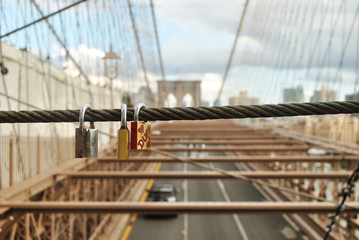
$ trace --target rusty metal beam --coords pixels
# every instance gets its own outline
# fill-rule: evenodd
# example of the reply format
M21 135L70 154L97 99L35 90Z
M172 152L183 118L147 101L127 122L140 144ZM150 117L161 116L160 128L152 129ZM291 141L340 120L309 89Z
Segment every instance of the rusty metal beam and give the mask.
M336 211L336 204L324 202L176 202L172 203L166 202L2 202L0 205L1 208L9 208L14 211L31 212L73 213L140 213L169 214L178 213L201 214L229 214L233 213L242 214L272 214L295 213L331 213ZM359 213L359 202L348 202L343 212L352 213Z
M23 215L22 213L16 212L14 213L9 213L6 217L3 224L0 224L0 230L1 228L0 235L0 239L4 239L5 236L11 231L13 227ZM1 217L1 213L0 215Z
M261 130L256 130L249 128L235 128L237 127L229 128L228 127L224 128L219 127L213 128L191 128L187 127L183 128L180 127L176 128L162 128L158 130L162 133L166 133L166 134L170 133L189 135L193 133L202 134L215 134L213 133L222 134L239 134L237 133L244 134L267 134L271 131L265 129Z
M168 140L157 140L155 139L151 141L152 146L153 145L157 145L174 144L196 144L217 145L263 145L284 144L302 144L304 143L296 140L278 139L268 139L240 140L219 140L221 139L215 140L189 140L185 141L181 140L180 141Z
M284 146L268 145L264 145L262 146L246 146L224 147L211 147L201 148L195 147L197 148L179 147L162 147L156 148L156 150L165 151L172 151L170 152L177 151L192 151L203 152L224 151L306 151L312 147L306 145L298 146Z
M60 175L74 178L91 179L120 179L125 178L148 179L154 178L155 179L181 179L185 178L192 179L199 179L222 178L233 178L233 176L225 175L212 171L193 171L189 172L175 171L163 171L159 172L137 171L84 171L80 172L60 172L56 175ZM229 171L228 173L239 177L241 176L253 179L275 179L288 178L297 179L301 178L310 179L321 179L336 178L345 179L353 172L349 171L321 172L305 171L233 171Z
M0 191L0 198L6 201L18 201L22 200L23 201L28 200L29 196L37 194L43 191L54 184L54 177L53 179L54 173L52 169L51 171L47 171L30 179L24 181L16 185L11 188L4 189ZM86 162L81 159L73 159L75 160L68 161L64 163L57 167L57 170L61 171L80 170L84 169L86 166ZM4 212L6 209L0 209L0 214ZM56 180L62 180L61 176Z
M189 161L200 162L258 162L262 163L269 162L331 162L354 161L359 161L359 155L347 155L341 156L337 155L333 156L306 156L296 155L269 157L271 156L243 156L216 157L202 158L184 158ZM158 157L148 156L150 157L137 156L139 157L132 157L126 160L119 160L115 157L100 158L92 159L102 163L125 162L157 162L176 163L181 162L172 158Z
M285 137L276 137L273 135L258 135L254 134L248 135L237 134L233 135L203 135L197 134L191 135L189 134L185 136L173 135L160 135L152 134L151 136L151 140L154 139L203 139L210 139L214 140L219 139L243 139L241 140L248 139L282 139Z
M298 140L304 142L302 143L307 143L323 147L324 148L331 149L335 149L335 150L344 154L353 154L358 155L359 153L358 146L355 144L350 144L321 137L309 135L301 133L285 130L281 129L277 129L276 128L275 133L280 135L281 136L290 138Z

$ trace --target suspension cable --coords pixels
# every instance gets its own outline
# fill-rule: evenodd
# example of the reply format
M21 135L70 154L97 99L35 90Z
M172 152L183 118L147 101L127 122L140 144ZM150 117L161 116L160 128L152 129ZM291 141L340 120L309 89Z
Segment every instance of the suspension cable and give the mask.
M91 103L93 99L93 94L92 94L90 86L89 86L91 82L89 78L80 65L75 59L72 55L64 42L60 37L53 26L48 20L48 19L44 18L45 21L48 26L48 27L55 37L60 44L64 49L66 53L66 56L69 57L75 66L79 71L81 75L85 78L87 86L88 86L88 91L90 98ZM43 12L40 7L35 0L30 0L42 17L44 17L45 16Z
M186 107L164 108L145 108L141 109L140 120L145 121L159 121L182 120L197 120L220 119L260 118L275 117L281 117L313 115L338 114L342 114L359 113L359 101L335 101L331 102L301 103L276 104L254 105L222 106L208 107ZM79 110L35 110L33 111L0 111L0 123L25 123L48 122L78 122ZM112 121L121 121L121 109L91 109L86 112L85 121L101 122ZM133 121L134 109L127 109L127 115L128 121Z
M246 1L243 8L242 13L239 24L237 30L234 42L231 51L228 62L227 63L225 71L219 91L217 97L215 101L215 105L219 105L220 98L222 93L223 89L228 73L231 66L232 61L233 57L236 47L238 40L243 24L246 13L247 8L249 1L250 0L246 0Z
M36 20L21 27L17 28L14 30L0 36L0 40L1 39L5 37L9 36L17 32L33 25L44 20L56 15L79 4L88 0L80 0L61 9L52 13L42 17Z
M160 44L159 39L157 27L157 23L155 14L154 9L153 0L150 0L150 4L151 10L152 18L154 29L156 41L157 48L159 61L160 65L161 74L162 76L162 80L166 80L164 68L163 61L162 57Z
M145 62L143 55L142 49L141 47L141 43L139 38L138 31L135 21L134 14L133 15L131 0L127 0L127 2L129 10L132 26L134 32L137 48L141 63L145 81L148 92L149 97L152 102L152 104L155 104L155 99L153 95L152 91L150 87L150 83L148 78L147 73Z

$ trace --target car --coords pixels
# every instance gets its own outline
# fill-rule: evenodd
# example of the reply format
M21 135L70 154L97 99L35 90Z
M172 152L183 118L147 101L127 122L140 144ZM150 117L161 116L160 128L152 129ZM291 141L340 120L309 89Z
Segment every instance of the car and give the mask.
M154 184L148 192L148 195L146 201L149 202L176 202L178 201L177 194L179 193L179 189L175 188L173 185L169 184ZM160 216L162 215L149 214L151 215L146 215L147 217L156 216ZM170 216L177 217L177 214L173 215L170 215ZM168 216L169 216L169 215L165 215Z

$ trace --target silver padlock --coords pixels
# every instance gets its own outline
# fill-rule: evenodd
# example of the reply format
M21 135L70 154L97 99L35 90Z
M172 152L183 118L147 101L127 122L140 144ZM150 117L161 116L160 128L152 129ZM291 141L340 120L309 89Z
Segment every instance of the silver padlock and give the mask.
M85 104L81 109L80 111L79 118L79 124L80 124L79 128L76 128L75 137L75 158L97 158L98 156L98 131L99 130L95 129L94 122L90 122L90 128L86 128L84 127L84 123L85 113L87 109L91 109L91 106L89 104Z

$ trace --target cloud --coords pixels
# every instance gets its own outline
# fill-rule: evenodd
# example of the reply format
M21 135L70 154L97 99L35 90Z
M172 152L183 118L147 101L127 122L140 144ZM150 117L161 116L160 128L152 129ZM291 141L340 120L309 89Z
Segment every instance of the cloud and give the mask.
M172 74L176 72L187 73L214 72L219 72L224 69L225 63L228 56L225 53L226 48L214 48L200 47L188 42L178 39L173 39L163 45L164 58L166 70L166 74Z
M102 50L94 48L90 48L83 44L80 44L78 49L70 49L69 51L71 55L74 59L80 66L83 71L88 75L104 75L104 60L102 59L105 53ZM62 62L62 66L66 71L72 75L79 75L79 71L77 67L71 59L69 59ZM64 59L66 55L65 50L56 45L53 45L54 51L53 59L56 61L56 58L60 58Z
M245 65L278 68L307 68L310 64L312 68L323 67L338 68L345 39L350 39L349 46L344 55L342 67L352 69L355 64L356 52L350 49L356 48L357 30L349 37L350 26L355 19L356 1L321 1L317 4L310 0L296 1L297 2L282 0L274 1L266 1L252 0L249 4L242 31L238 43L233 66L241 66ZM160 25L160 32L163 36L163 52L166 70L171 73L177 69L187 73L194 72L213 72L222 73L228 59L243 6L244 1L228 0L214 3L212 7L206 7L213 2L199 0L195 2L191 1L170 1L158 0L154 2L159 6L156 10ZM227 4L233 7L220 7ZM191 3L194 7L185 7L190 5ZM179 7L170 7L171 4ZM356 29L359 23L355 23Z
M359 22L354 17L358 4L356 0L340 1L318 1L306 0L298 1L278 0L270 1L250 0L243 28L237 43L237 47L222 97L223 104L229 96L238 96L240 90L250 90L250 96L268 99L279 98L282 88L301 85L310 93L310 89L319 88L321 84L328 83L339 90L339 82L352 87L356 79L355 70ZM206 101L213 103L218 91L233 43L245 0L226 0L218 1L198 0L194 1L186 0L154 0L165 70L168 79L202 80L203 94ZM115 87L135 92L141 87L146 86L126 2L91 1L61 14L66 24L63 34L59 15L51 19L51 23L68 43L70 52L93 82L105 84L107 79L103 77L103 55L105 50L97 49L116 42L116 51L121 56L119 81L114 82ZM133 0L134 11L150 85L153 92L157 90L156 80L161 79L150 10L148 3L141 0ZM60 68L66 67L66 71L78 76L78 70L66 56L65 50L58 46L46 46L54 41L51 34L44 34L52 37L43 41L45 46L36 46L36 41L32 41L32 53L37 56L43 55L36 48L51 52L51 62ZM61 0L55 3L39 0L41 7L46 13L68 5L68 1ZM350 38L343 60L342 71L337 71L347 38ZM354 18L353 34L349 37L349 32ZM96 36L91 35L91 31L96 33ZM74 27L78 20L79 26Z

